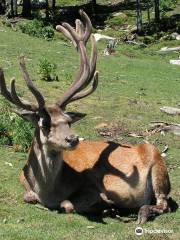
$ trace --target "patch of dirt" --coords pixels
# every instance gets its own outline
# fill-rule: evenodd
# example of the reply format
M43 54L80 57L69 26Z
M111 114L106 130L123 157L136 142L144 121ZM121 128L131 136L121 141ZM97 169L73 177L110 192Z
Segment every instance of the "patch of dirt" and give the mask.
M120 122L116 123L111 123L103 122L94 127L101 136L109 141L113 141L118 142L122 144L128 144L126 143L136 144L143 141L143 142L147 142L151 141L150 138L153 135L160 132L154 131L150 130L152 129L147 129L143 131L135 132L129 131L131 130L127 128L124 123ZM158 139L155 139L153 143L157 145L167 146L166 141L161 141L157 138Z
M97 130L100 135L109 140L118 141L116 142L123 140L125 136L129 135L128 134L128 129L121 123L122 124L118 123L112 123L108 124L106 123L102 123L97 126L96 127Z
M8 202L10 204L17 204L16 197L17 196L11 195L13 194L3 192L2 194L1 192L0 199L0 204Z
M133 58L132 59L136 58L136 55L132 53L127 52L122 54L129 58Z

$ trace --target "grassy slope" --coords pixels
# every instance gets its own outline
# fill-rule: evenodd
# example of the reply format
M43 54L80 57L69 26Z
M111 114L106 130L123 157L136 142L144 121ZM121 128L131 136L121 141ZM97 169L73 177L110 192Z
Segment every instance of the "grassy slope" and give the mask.
M98 64L97 68L100 73L100 81L98 89L93 96L73 104L70 108L79 110L88 113L87 117L75 126L76 131L81 135L87 138L94 139L99 137L94 126L102 122L117 122L130 131L142 131L146 129L150 121L156 120L160 120L172 122L179 122L179 117L171 117L161 113L159 109L162 105L177 106L180 104L180 100L179 96L180 90L179 66L174 66L169 64L169 59L173 58L177 58L177 54L159 55L155 52L161 45L140 51L137 47L119 45L115 56L104 57L101 53L105 44L98 44L99 52ZM34 239L97 239L101 238L112 239L136 239L134 232L135 226L134 220L123 218L120 221L105 217L104 222L96 223L95 218L93 221L81 216L76 215L65 215L41 210L34 206L24 204L22 200L22 194L23 190L18 181L18 175L25 162L26 154L15 153L10 149L0 148L0 239ZM36 83L42 90L49 102L54 101L54 96L58 97L63 90L71 81L71 77L78 67L77 60L77 53L70 47L65 46L61 41L48 42L39 39L35 39L19 33L0 27L0 64L5 70L7 82L12 76L16 76L18 88L23 92L25 97L32 98L24 87L18 65L18 55L22 52L26 55L28 67L32 77L37 78L37 63L42 56L46 56L49 60L58 64L59 82L48 83L37 80ZM164 137L157 135L149 139L157 145L161 150L165 144L169 144L169 149L168 156L166 160L168 166L172 184L172 197L178 202L180 199L180 165L179 161L180 149L180 138L172 135L167 135ZM159 216L155 221L147 223L144 227L151 229L174 229L174 234L165 236L161 234L154 235L153 239L177 239L180 238L178 227L180 215L180 210L175 213ZM129 138L122 133L123 141L137 142L142 140ZM137 99L139 104L128 105L128 99ZM151 235L145 235L145 239L152 239ZM13 167L6 165L6 161L12 163ZM179 44L174 42L170 42L166 45ZM95 227L92 229L87 229L89 225Z

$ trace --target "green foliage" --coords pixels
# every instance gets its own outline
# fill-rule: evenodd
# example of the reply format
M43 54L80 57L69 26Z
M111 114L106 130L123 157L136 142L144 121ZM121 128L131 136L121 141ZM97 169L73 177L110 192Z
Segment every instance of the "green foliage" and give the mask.
M46 26L42 28L41 33L42 37L47 40L52 40L54 36L54 29L50 26Z
M6 145L13 146L15 150L22 151L26 151L29 146L30 146L33 136L34 131L32 125L21 118L14 113L12 112L10 104L5 100L1 97L0 100L0 120L1 118L0 125L0 144L2 145Z
M9 106L8 102L6 102L1 96L0 101L0 120L1 118L0 123L0 145L12 145L12 138L9 132L8 131L10 124L10 117Z
M85 4L88 2L84 0L57 0L56 3L57 6L71 6L69 5L73 6L78 5Z
M38 73L40 76L41 80L47 81L51 81L55 80L58 81L58 77L56 73L57 66L56 65L56 64L49 62L48 59L44 58L40 59L39 65L37 66L39 66Z
M177 3L177 0L161 0L160 3L160 8L162 12L165 12L172 8L174 8L176 3Z
M122 13L120 15L112 17L109 17L108 20L105 21L106 24L111 27L118 26L120 27L121 25L125 24L128 18L126 14Z
M156 40L157 42L157 40L154 35L150 36L144 36L143 41L144 43L148 45L149 44L151 44L155 42Z
M25 22L20 24L19 25L20 30L24 33L34 37L42 38L46 40L52 40L54 36L54 29L50 26L44 26L43 22L39 20L35 19L34 20Z
M11 130L11 135L13 143L14 146L16 150L19 150L26 151L30 145L31 144L34 133L34 130L31 124L32 123L27 122L23 119L20 117L16 115L11 116L12 125Z

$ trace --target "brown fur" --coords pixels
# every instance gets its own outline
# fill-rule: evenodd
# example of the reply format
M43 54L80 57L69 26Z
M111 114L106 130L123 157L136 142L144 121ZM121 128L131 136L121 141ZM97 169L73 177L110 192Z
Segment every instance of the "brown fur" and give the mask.
M164 160L162 159L158 150L153 145L147 144L142 144L134 146L124 146L111 142L97 142L85 141L80 143L76 149L71 151L67 150L63 152L63 162L61 170L58 174L56 184L51 193L54 198L52 203L46 206L51 207L68 206L66 212L69 212L69 208L74 210L77 212L88 212L96 210L96 206L108 206L108 201L121 208L140 208L138 222L143 224L152 213L162 213L168 211L168 206L167 201L170 188L169 178ZM35 183L34 178L36 176L31 175L30 164L25 167L30 169L25 174L21 174L21 182L25 187L27 191L29 191L30 185L28 179ZM157 205L152 206L151 203L154 197L156 198ZM101 194L102 193L106 195L108 200L102 199ZM59 201L59 205L55 200L55 199Z

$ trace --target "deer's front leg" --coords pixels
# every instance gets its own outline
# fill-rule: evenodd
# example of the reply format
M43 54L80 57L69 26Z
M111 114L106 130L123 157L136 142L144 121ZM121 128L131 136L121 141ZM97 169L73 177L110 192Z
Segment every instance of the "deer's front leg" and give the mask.
M25 176L24 171L25 170L23 170L20 175L20 181L23 186L25 190L25 192L23 196L23 198L24 202L28 203L35 204L38 202L40 202L38 195L33 191L32 191L31 187L28 182Z

